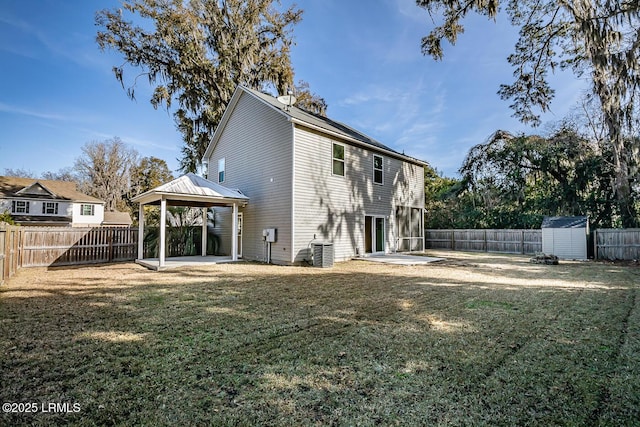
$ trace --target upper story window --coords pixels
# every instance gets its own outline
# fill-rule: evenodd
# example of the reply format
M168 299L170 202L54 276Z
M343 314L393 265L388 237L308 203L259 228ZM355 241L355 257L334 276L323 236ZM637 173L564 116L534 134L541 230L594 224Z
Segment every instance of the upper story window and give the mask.
M91 204L83 204L81 205L80 214L83 216L93 216L95 213L95 206Z
M332 157L333 157L332 164L332 170L334 175L344 176L345 172L345 150L344 146L333 142Z
M383 185L383 156L373 155L373 179L374 183Z
M58 213L58 203L56 202L43 202L42 210L42 214L51 215L57 215Z
M29 202L27 201L18 201L14 200L13 202L12 200L12 213L29 213Z
M225 180L225 158L222 158L218 160L218 179L219 183L223 183Z

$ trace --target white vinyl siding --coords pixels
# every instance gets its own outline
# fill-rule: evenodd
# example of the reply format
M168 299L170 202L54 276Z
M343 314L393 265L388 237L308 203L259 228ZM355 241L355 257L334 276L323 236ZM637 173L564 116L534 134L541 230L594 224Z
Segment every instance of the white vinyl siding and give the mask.
M317 159L332 155L334 140L316 131L297 126L295 130L295 193L294 212L295 246L299 254L294 261L301 262L309 254L306 249L313 240L334 243L335 260L344 260L365 252L364 244L365 216L385 217L385 246L390 252L395 250L397 237L395 215L397 206L408 206L420 209L424 208L424 172L422 166L411 164L390 156L383 156L382 168L385 176L384 185L376 185L371 171L375 151L355 145L344 143L345 173L344 178L333 174L333 166L325 163L319 164Z
M271 245L271 259L273 263L290 264L292 259L291 233L292 167L293 158L292 125L285 116L250 95L243 93L240 98L220 135L209 159L209 167L208 176L218 176L218 160L225 158L225 177L224 185L229 188L240 189L250 200L243 209L243 259L263 260L265 247L261 231L266 228L277 228L277 241ZM230 253L229 240L230 234L230 209L216 208L217 228L224 253Z
M542 228L542 252L546 254L552 254L561 259L574 260L587 260L587 236L585 228Z
M87 227L100 226L104 220L104 205L95 203L74 203L68 206L68 210L67 215L72 215L72 227Z

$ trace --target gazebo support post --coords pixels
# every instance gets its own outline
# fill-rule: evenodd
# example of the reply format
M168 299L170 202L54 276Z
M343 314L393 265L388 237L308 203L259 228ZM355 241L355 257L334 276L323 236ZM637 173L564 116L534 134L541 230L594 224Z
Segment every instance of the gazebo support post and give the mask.
M166 223L166 218L167 202L165 198L162 198L160 204L161 208L160 217L160 231L159 254L159 268L165 267L165 263L166 229L165 231Z
M139 218L138 231L138 259L144 259L144 244L143 246L144 238L144 210L143 205L141 202L139 205L139 215L138 220Z
M208 239L207 230L207 208L205 207L203 208L202 209L202 236L201 241L202 255L203 257L207 255L207 237Z
M232 261L237 261L238 257L238 249L237 245L238 235L238 204L233 202L232 209L232 230L231 255Z

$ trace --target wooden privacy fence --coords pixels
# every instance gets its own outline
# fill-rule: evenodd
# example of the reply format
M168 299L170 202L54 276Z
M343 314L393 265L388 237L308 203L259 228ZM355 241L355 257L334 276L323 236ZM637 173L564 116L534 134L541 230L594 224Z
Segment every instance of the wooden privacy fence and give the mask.
M594 253L596 259L619 260L640 260L640 229L596 229L594 232Z
M138 229L127 227L105 227L83 228L61 227L29 227L0 225L0 284L12 276L20 267L33 267L75 265L128 261L134 260L137 256L137 243Z
M455 230L449 229L447 230L425 230L426 242L425 240L426 248L431 249L444 249L466 251L477 251L522 254L533 254L542 250L542 231L535 229L465 229Z
M43 267L131 261L137 259L138 241L138 228L128 227L101 227L85 228L63 227L36 227L14 226L2 224L0 228L0 283L12 276L20 267ZM176 256L200 254L201 227L190 227L181 234L167 236L167 256ZM149 238L144 247L144 257L153 257L157 250L157 238ZM150 228L146 231L153 237L154 228Z
M137 229L128 227L63 228L55 227L24 227L21 231L21 267L55 266L115 262L134 260L137 254Z
M0 284L8 279L21 267L72 265L126 261L134 260L137 256L137 245L138 229L127 227L70 228L56 227L22 227L0 224ZM526 254L531 254L542 251L542 230L506 230L494 229L478 230L469 229L465 230L425 230L425 248ZM594 233L594 254L596 259L623 260L640 260L640 229L596 229ZM199 248L197 230L192 237L195 248ZM145 247L145 256L152 250Z
M15 274L19 266L20 227L12 226L4 224L0 224L0 284Z

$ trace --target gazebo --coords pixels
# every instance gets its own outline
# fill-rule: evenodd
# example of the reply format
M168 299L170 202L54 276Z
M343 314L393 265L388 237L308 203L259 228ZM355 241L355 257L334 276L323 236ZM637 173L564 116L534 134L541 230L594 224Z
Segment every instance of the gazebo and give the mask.
M202 208L202 257L206 257L207 239L207 208L214 206L221 206L232 207L231 254L228 261L237 261L238 210L240 206L246 205L250 199L239 190L228 188L191 173L189 173L172 181L134 197L131 201L139 203L138 257L135 262L157 270L166 268L166 216L167 206L179 206L198 207ZM143 243L144 237L144 205L160 205L160 223L159 256L156 269L155 261L145 260Z

